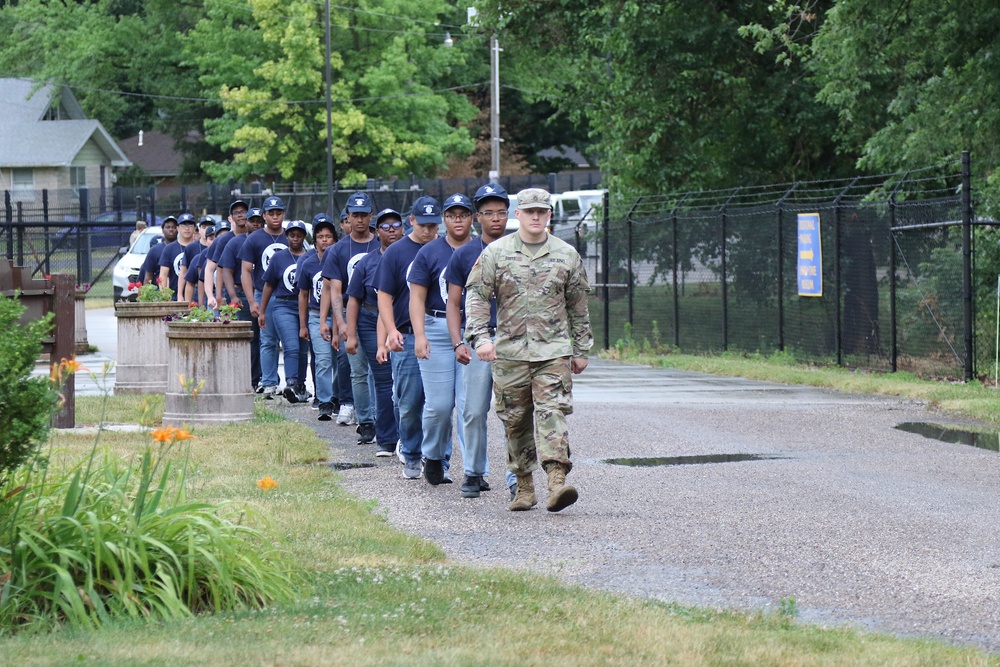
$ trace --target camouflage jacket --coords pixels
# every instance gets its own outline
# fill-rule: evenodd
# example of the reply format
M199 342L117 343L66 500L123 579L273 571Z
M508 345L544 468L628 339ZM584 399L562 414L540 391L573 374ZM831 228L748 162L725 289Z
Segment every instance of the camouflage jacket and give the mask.
M486 246L472 270L467 283L465 336L473 348L489 340L490 300L495 294L497 311L496 352L498 358L522 361L541 361L566 356L585 357L593 343L588 307L589 283L579 254L568 244L550 234L536 256L531 257L518 234L513 233Z

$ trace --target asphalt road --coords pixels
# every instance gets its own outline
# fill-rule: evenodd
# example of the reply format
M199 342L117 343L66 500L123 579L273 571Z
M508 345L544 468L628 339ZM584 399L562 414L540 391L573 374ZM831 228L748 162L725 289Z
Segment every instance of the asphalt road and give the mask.
M794 597L802 621L826 624L845 624L906 635L930 636L1000 651L1000 456L997 452L943 442L894 428L903 422L958 422L914 402L594 361L574 386L576 413L569 418L574 468L568 479L580 491L580 502L556 515L540 509L515 514L507 511L499 421L491 418L490 479L495 489L474 500L460 498L461 455L456 444L453 460L455 484L431 487L422 480L403 480L397 459L375 459L373 446L356 446L354 429L316 421L316 411L275 401L290 417L309 425L330 442L331 463L372 465L343 471L343 485L359 497L376 499L391 524L438 542L455 562L546 572L585 586L694 605L744 609L768 609ZM116 355L113 310L88 311L89 341L101 349L89 358L91 368ZM609 463L612 458L647 459L752 453L767 458L738 462L632 466ZM544 506L544 476L540 470L535 479Z
M439 543L456 562L547 572L585 586L699 606L771 610L793 597L803 622L844 624L905 635L931 636L1000 651L1000 501L1000 457L996 452L943 442L893 428L902 422L955 422L914 402L594 361L574 386L576 412L569 419L574 468L568 480L580 490L580 502L556 515L541 509L520 513L507 512L501 448L490 444L493 490L474 500L460 497L461 463L457 445L453 460L456 484L437 486L403 479L396 459L375 459L372 447L357 447L352 429L316 421L313 410L289 406L286 411L330 440L333 463L373 463L375 467L344 470L342 483L358 497L376 499L391 524ZM640 466L609 464L611 458L651 458L751 453L772 458L738 462ZM491 420L491 444L500 443L499 421ZM544 507L544 476L539 470L540 506Z

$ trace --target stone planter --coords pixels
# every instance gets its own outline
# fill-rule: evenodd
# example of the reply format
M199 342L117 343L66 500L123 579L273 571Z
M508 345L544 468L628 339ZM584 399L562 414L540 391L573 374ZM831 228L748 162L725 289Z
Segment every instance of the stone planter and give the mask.
M167 324L168 358L167 384L163 425L207 426L250 421L255 416L250 366L250 342L253 336L251 322L232 321L228 323L189 322L171 322Z
M87 336L86 311L86 301L87 291L78 289L75 293L75 354L79 355L89 353L90 347Z
M189 310L189 304L176 302L121 302L115 303L115 313L117 320L117 360L115 370L115 394L161 394L167 390L167 361L168 357L167 324L162 318Z

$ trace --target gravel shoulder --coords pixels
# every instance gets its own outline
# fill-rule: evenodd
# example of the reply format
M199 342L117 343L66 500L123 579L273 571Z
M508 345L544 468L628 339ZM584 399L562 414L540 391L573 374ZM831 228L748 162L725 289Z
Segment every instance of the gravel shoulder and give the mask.
M359 498L376 499L391 525L437 542L456 562L553 574L575 584L691 605L766 610L794 597L802 621L825 624L844 624L905 635L930 636L1000 651L1000 501L1000 456L995 452L939 441L893 428L903 422L959 423L910 400L855 395L595 360L575 384L575 413L569 418L574 467L568 479L580 492L580 502L557 515L544 511L544 474L536 472L542 510L508 513L499 421L491 417L490 480L495 489L474 500L460 497L461 455L456 444L452 460L455 484L437 486L403 479L396 459L375 459L373 446L356 446L354 429L316 420L317 413L305 407L282 407L286 415L315 429L331 446L331 463L374 465L343 471L343 485ZM690 465L636 467L606 463L609 458L668 457L735 453L770 455L768 460Z

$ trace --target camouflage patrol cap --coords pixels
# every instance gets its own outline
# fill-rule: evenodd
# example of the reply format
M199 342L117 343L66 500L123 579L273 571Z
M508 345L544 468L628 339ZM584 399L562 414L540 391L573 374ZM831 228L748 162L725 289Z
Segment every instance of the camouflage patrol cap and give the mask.
M550 193L544 189L536 188L529 188L520 191L517 195L518 209L522 210L529 209L537 209L539 208L551 210L552 209Z

